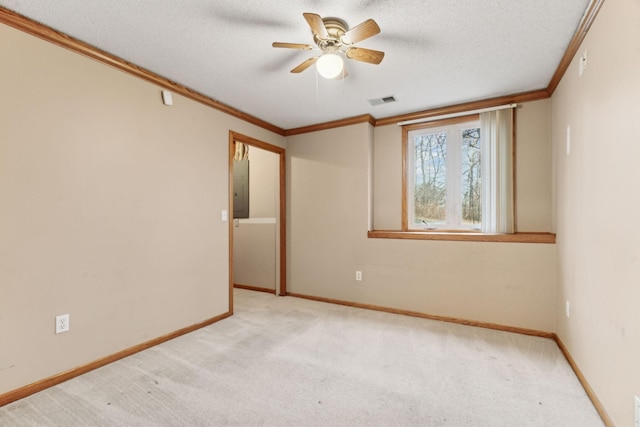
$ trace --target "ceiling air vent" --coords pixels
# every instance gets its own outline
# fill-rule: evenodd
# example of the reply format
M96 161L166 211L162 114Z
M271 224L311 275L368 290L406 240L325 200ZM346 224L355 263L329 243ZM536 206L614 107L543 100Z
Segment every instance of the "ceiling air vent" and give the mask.
M394 96L388 96L386 97L379 98L373 99L371 99L367 101L370 105L375 106L389 103L396 102L396 100Z

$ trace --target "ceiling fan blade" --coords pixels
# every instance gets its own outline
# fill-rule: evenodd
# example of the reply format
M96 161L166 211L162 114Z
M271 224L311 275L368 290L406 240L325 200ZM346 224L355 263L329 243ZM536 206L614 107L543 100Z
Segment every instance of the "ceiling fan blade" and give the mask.
M303 15L310 27L314 35L316 35L318 38L325 39L329 37L329 34L326 28L322 19L319 15L311 13L303 13Z
M305 70L315 63L318 60L319 56L317 56L308 59L293 69L292 68L291 73L299 73Z
M342 42L346 44L353 44L371 37L381 32L377 23L372 19L368 19L355 27L346 32L341 38Z
M379 64L384 57L384 52L368 49L363 48L351 47L345 53L347 58L369 63L374 64Z
M306 50L310 50L313 48L311 45L305 44L287 43L277 42L273 42L271 47L278 48L286 48L295 49Z

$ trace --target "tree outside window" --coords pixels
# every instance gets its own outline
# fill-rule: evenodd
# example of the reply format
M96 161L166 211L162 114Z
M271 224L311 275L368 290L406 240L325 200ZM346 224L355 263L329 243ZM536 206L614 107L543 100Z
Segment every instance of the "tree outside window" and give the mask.
M480 146L481 142L479 121L476 115L473 119L466 118L414 127L407 133L407 185L408 229L473 230L480 230L482 209L481 202L481 172Z

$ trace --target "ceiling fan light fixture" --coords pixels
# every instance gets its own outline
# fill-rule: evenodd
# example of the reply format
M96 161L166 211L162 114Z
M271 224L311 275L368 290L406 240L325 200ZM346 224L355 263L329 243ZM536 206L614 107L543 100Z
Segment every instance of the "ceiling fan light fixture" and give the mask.
M343 69L344 65L343 60L338 54L332 53L325 53L317 60L316 64L318 73L323 77L329 79L335 78L340 75Z

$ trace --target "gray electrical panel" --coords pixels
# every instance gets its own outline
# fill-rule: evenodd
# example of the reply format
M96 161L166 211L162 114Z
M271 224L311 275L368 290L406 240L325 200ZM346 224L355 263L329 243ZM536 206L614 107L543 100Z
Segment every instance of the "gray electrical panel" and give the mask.
M233 172L233 189L234 193L233 201L234 207L233 218L249 218L249 160L243 160L239 161L234 161Z

